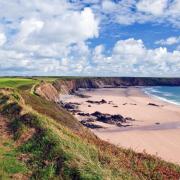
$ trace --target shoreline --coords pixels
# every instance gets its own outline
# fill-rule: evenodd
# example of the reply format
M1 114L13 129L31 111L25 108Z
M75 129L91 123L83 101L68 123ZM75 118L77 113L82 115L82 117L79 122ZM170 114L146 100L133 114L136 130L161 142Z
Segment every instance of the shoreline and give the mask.
M161 100L161 101L169 103L175 105L180 106L180 103L176 102L177 101L170 100L164 97L161 97L157 95L152 94L146 90L142 88L140 88L141 91L147 95L153 98Z
M102 113L115 114L119 114L125 117L129 117L135 120L131 121L128 121L123 124L126 126L119 127L115 124L111 124L97 121L91 123L102 127L103 128L95 128L91 129L96 135L102 139L118 146L126 148L130 148L138 152L143 152L145 151L150 154L158 156L167 161L175 163L180 164L180 142L177 142L177 140L180 136L180 108L176 105L169 103L148 95L139 87L130 87L126 88L108 88L96 89L88 91L81 91L81 93L88 96L85 98L81 98L76 96L72 96L68 97L65 101L79 103L78 108L81 112L90 114L98 111ZM87 100L95 101L99 101L103 99L108 103L100 104L92 104L87 102ZM80 116L75 113L75 117L80 121L87 118L86 116Z

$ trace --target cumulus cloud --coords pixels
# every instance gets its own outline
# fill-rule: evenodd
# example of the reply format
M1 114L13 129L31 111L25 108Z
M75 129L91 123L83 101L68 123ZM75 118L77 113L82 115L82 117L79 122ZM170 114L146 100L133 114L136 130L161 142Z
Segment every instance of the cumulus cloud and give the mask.
M137 4L137 8L138 10L143 12L148 13L155 15L162 15L165 9L166 7L167 9L167 5L168 1L166 0L155 0L157 1L151 0L140 0Z
M91 9L89 8L85 8L82 12L71 11L63 14L59 17L55 18L54 19L50 21L46 21L43 29L40 36L42 41L43 41L47 40L49 43L49 39L50 40L54 42L58 42L57 41L65 44L68 45L72 43L76 43L87 40L87 39L95 37L98 37L99 30L98 29L98 20L96 20L94 15ZM47 38L46 40L44 37L45 35Z
M95 50L95 54L98 54L98 56L94 56L98 69L100 72L104 71L108 72L107 74L115 75L128 76L133 74L135 76L179 76L180 66L180 51L176 50L172 52L170 52L165 48L148 49L144 44L142 40L136 40L132 38L124 40L122 40L118 41L114 46L112 53L110 56L106 56L103 52L99 45Z
M156 44L161 45L172 45L180 43L180 36L178 37L170 37L166 39L162 39L155 42Z
M75 71L80 72L88 64L87 59L89 55L89 49L85 42L89 39L99 37L99 21L90 7L75 8L72 4L65 0L43 0L35 1L37 0L28 1L18 0L10 1L1 1L0 5L1 10L0 19L4 19L0 24L3 28L2 29L7 32L14 32L6 37L5 34L0 32L0 63L1 61L0 70L0 75L11 75L18 74L23 75L46 74L61 74L66 71L75 72Z

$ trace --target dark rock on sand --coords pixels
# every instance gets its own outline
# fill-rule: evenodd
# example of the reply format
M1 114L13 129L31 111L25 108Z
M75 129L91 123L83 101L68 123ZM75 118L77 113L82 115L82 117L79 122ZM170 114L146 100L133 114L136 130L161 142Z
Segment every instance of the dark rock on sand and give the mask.
M90 98L91 96L86 95L76 92L74 92L74 96L75 95L81 98Z
M138 104L132 103L129 104L133 105L137 105Z
M124 117L118 114L119 115L111 115L112 120L115 121L119 121L124 122L125 121Z
M159 105L152 103L148 103L148 105L153 106L159 107Z
M80 110L76 109L69 109L68 111L74 114L82 112Z
M87 102L93 104L103 104L107 103L107 101L103 99L100 101L95 101L89 100L85 102Z
M83 116L90 116L90 114L89 113L79 112L78 115Z
M118 123L117 126L120 127L126 127L133 126L128 124L123 125L122 123Z
M102 126L91 123L87 122L81 121L82 124L87 127L93 129L100 128L104 128Z
M77 110L79 105L81 104L79 103L74 102L70 102L64 103L66 102L60 102L60 105L64 108L69 111L76 110Z
M120 115L116 115L104 114L100 112L97 111L91 114L91 115L96 117L98 121L105 122L103 123L116 124L118 122L125 122L125 121L124 117Z
M86 119L84 119L80 121L81 123L94 122L97 120L90 118Z
M134 121L136 120L130 117L126 117L125 120L128 121Z

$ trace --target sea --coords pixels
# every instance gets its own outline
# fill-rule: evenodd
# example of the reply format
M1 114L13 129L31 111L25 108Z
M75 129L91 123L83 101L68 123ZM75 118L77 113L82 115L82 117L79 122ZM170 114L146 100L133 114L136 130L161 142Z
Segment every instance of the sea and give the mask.
M175 104L180 106L180 86L157 86L153 87L143 87L143 91L147 94L151 96L153 96L167 102Z

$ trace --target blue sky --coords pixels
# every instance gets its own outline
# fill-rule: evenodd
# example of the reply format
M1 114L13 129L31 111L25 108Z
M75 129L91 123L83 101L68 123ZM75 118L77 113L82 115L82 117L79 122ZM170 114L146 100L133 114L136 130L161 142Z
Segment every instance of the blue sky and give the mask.
M140 24L136 23L131 25L126 26L121 24L111 23L104 27L98 38L91 39L90 42L92 42L92 47L93 47L100 44L104 44L106 47L111 49L116 42L120 39L127 39L129 38L142 39L145 45L149 48L155 48L160 47L154 43L161 39L166 39L169 37L173 36L177 37L180 36L180 30L171 26L166 27L166 25L160 24L154 24L150 23ZM166 46L169 50L173 50L176 48L177 44L173 44L170 46Z
M23 0L0 0L0 6L1 10L0 19L0 75L57 75L118 76L161 76L180 77L180 0L87 0L31 0L27 1Z

